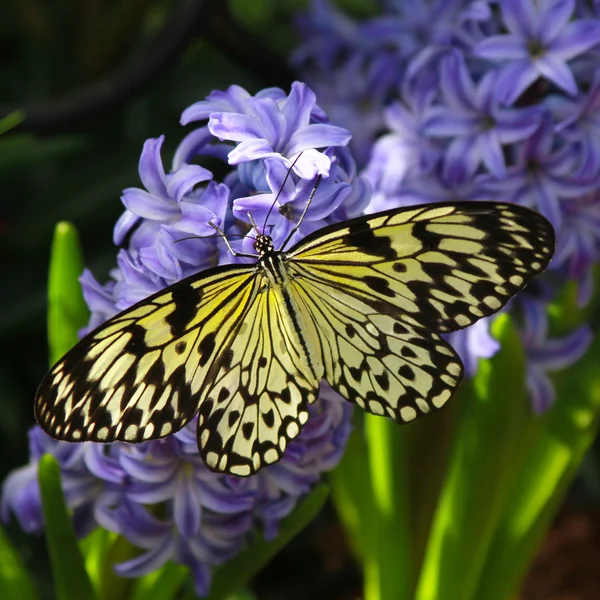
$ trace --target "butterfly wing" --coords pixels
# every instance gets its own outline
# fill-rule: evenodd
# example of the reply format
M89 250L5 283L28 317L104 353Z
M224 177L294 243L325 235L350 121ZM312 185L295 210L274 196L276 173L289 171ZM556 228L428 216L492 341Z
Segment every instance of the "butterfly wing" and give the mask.
M381 314L355 295L331 290L326 281L304 278L293 282L307 319L311 320L318 338L323 357L325 378L338 393L370 413L389 416L398 422L409 422L419 416L440 408L445 404L461 381L463 373L462 363L453 348L436 333L423 328L408 315L401 318L388 314Z
M53 437L67 441L138 442L167 436L182 428L198 411L201 392L230 344L245 314L259 291L255 265L218 267L186 279L148 298L110 319L79 342L49 371L38 389L35 405L35 416L42 428Z
M443 405L460 382L464 368L454 350L437 334L461 329L498 310L537 273L546 267L553 253L554 235L550 224L537 213L515 205L461 202L398 209L333 225L307 237L287 254L290 276L322 350L326 380L343 396L375 414L386 414L400 422L406 422Z
M424 328L441 333L453 331L466 327L483 317L495 313L535 275L545 269L554 252L554 232L548 221L536 212L517 205L485 202L459 202L435 204L392 210L336 224L309 235L287 253L288 260L294 265L295 277L305 277L327 282L330 287L358 297L378 311L384 313L397 309L404 315L410 315Z
M306 335L305 326L296 307L297 299L291 296L289 289L266 287L258 296L247 313L214 380L214 384L206 393L201 402L198 424L198 445L202 456L209 469L244 476L253 474L266 465L280 460L289 441L297 436L308 417L308 405L316 400L323 373L320 352L316 352L312 340Z

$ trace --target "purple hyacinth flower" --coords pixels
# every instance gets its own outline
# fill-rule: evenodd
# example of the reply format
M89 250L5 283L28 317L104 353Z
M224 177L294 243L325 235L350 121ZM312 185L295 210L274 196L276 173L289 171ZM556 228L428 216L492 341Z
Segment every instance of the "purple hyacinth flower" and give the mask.
M561 370L570 366L579 360L588 349L593 339L593 334L587 325L580 327L568 335L558 338L548 338L548 313L545 303L534 300L526 299L522 301L524 320L524 329L522 334L527 360L527 386L531 396L532 406L537 413L542 413L548 410L553 405L555 398L555 391L547 373Z
M316 96L304 83L294 82L289 96L278 99L267 96L246 98L243 111L210 112L209 129L212 134L219 139L232 141L239 144L229 154L230 165L272 157L278 157L301 178L312 179L318 174L329 175L330 160L316 148L345 145L350 141L350 136L346 129L320 122L311 122L315 111L321 116L321 112L316 105ZM188 109L182 117L182 124L205 118L207 109L203 106L201 111Z
M440 85L444 103L429 107L422 130L425 135L450 139L445 154L443 175L446 180L453 183L471 179L481 163L497 178L504 177L506 170L504 151L506 145L526 139L537 129L541 121L540 111L534 108L517 109L501 107L493 94L497 74L492 71L485 74L476 86L473 81L462 52L454 51L442 60L440 72Z
M583 180L572 175L578 172L578 165L580 158L577 145L567 144L557 147L556 136L550 115L546 113L542 119L542 123L532 136L518 146L515 165L507 168L506 175L502 180L490 177L480 179L481 185L496 196L536 209L550 221L557 232L562 225L562 202L566 199L575 199L592 191L598 185L593 181Z
M593 267L600 258L600 199L597 189L595 192L565 203L563 224L558 236L555 256L553 260L553 269L564 267L568 278L575 281L578 286L578 304L583 307L591 298L594 290Z
M575 0L558 0L539 2L532 0L500 0L501 13L504 24L510 33L488 37L477 44L473 51L475 55L501 64L496 93L499 100L510 105L535 81L540 77L547 79L572 96L577 94L577 84L567 61L579 56L600 42L600 21L592 19L583 19L571 20L575 6Z

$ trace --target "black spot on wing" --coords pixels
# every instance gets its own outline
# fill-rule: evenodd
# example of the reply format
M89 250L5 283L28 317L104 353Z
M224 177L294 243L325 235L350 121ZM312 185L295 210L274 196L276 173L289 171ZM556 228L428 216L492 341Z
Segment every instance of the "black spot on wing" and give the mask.
M254 423L252 422L247 422L242 425L242 433L245 439L248 440L250 439L253 433L254 429Z
M215 348L215 338L216 336L214 332L212 332L205 335L202 339L198 345L198 352L200 356L199 361L199 365L202 366L206 365Z
M274 424L274 413L273 409L269 409L269 410L263 413L262 412L262 417L263 421L267 427L272 428Z
M364 283L372 290L382 295L389 297L394 297L396 296L395 292L390 289L389 284L389 280L383 277L375 276L368 275L363 278Z
M217 399L217 403L221 403L228 399L230 396L230 392L227 388L223 387L219 392Z
M202 295L202 291L201 287L194 288L190 285L179 284L172 289L172 300L174 304L174 309L165 319L170 326L172 336L176 338L180 337L185 333L188 328L190 323L197 314L197 307L200 301Z
M367 222L362 220L354 221L350 226L348 234L343 237L342 242L344 245L353 246L361 251L373 256L381 257L387 260L395 260L397 257L397 252L392 246L391 239L386 236L377 236L369 226Z

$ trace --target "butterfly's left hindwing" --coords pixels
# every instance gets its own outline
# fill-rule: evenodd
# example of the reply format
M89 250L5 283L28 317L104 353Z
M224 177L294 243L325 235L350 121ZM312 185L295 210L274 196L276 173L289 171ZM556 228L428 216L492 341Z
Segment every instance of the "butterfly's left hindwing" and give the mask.
M297 436L308 418L308 405L316 400L320 381L323 375L319 349L314 346L295 310L296 300L289 289L265 289L258 296L243 319L237 334L216 375L206 386L206 393L201 396L198 426L198 446L207 466L213 470L230 472L236 475L246 476L254 473L264 466L280 460L289 441Z
M68 441L135 442L167 436L182 428L199 410L198 400L207 375L235 335L249 304L257 293L256 270L254 266L221 268L186 279L126 310L108 321L84 338L51 369L38 389L35 406L35 415L42 428L53 437Z

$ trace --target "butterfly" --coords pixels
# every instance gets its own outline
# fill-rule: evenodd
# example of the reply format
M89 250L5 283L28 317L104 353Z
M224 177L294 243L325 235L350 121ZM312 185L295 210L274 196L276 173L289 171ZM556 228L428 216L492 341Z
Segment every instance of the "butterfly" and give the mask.
M499 310L549 263L554 251L554 232L548 221L536 212L517 205L491 202L459 201L398 208L353 219L321 228L285 250L308 208L309 200L302 216L278 250L270 236L256 231L253 254L236 253L224 238L232 253L253 258L255 263L218 266L186 278L121 312L83 338L50 370L37 391L34 416L51 437L74 442L140 442L172 435L198 414L197 437L199 451L209 470L246 477L281 459L289 441L296 437L309 418L308 406L316 400L322 378L344 398L370 413L407 423L444 406L463 378L463 364L453 348L439 335L462 329Z

